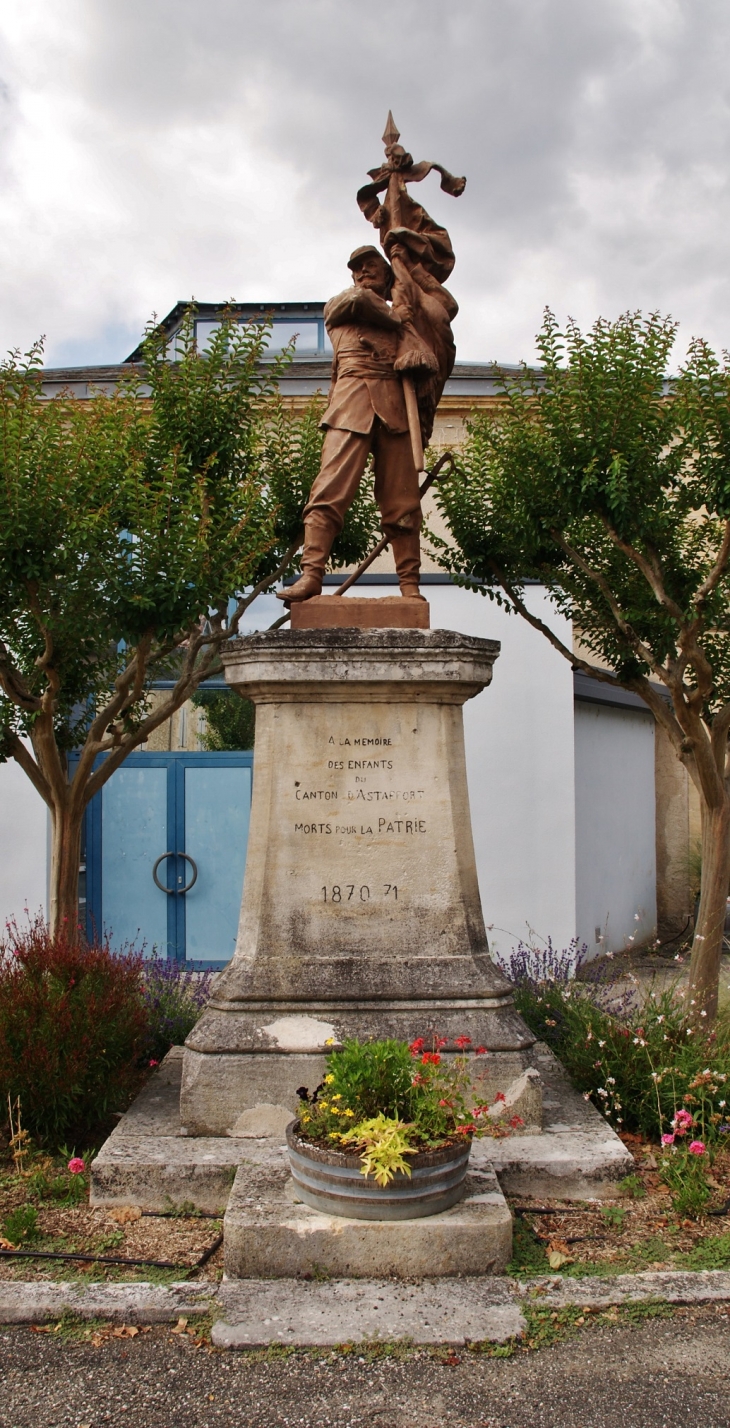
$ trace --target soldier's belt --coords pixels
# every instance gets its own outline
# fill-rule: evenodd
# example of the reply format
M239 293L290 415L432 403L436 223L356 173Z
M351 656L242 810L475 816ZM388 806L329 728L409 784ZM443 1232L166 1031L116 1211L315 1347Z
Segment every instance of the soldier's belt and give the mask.
M387 363L365 360L359 355L351 360L343 359L338 353L337 374L338 380L345 377L358 379L373 378L380 380L397 380L398 374L394 371L392 362Z

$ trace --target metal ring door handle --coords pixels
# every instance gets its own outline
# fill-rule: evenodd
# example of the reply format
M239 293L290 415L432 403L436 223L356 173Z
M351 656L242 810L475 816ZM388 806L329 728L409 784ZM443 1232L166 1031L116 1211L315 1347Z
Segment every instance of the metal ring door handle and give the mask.
M173 895L177 893L183 894L190 890L194 885L198 876L198 868L193 858L189 855L185 853L179 853L175 854L172 850L160 855L154 864L152 876L157 887L168 895ZM193 876L190 882L182 888L170 888L162 884L157 875L157 869L166 858L177 856L183 858L191 864Z

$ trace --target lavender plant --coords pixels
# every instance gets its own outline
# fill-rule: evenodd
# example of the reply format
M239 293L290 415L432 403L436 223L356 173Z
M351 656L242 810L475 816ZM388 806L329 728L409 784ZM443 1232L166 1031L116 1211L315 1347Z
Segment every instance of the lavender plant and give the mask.
M209 971L197 972L180 963L155 956L145 963L143 978L143 995L148 1021L147 1057L152 1064L159 1063L172 1045L182 1045L202 1013L210 996L213 973Z

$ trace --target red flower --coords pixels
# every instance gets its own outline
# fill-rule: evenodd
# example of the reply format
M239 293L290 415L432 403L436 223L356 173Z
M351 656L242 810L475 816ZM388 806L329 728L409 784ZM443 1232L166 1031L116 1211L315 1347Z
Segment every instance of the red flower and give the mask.
M434 1047L438 1048L440 1049L448 1044L448 1038L434 1036L433 1041Z
M456 1132L463 1135L475 1133L477 1129L475 1124L471 1123L467 1123L456 1127Z
M421 1064L428 1064L439 1065L441 1061L441 1058L439 1054L435 1052L425 1052L421 1058Z
M410 1044L409 1049L413 1056L419 1055L422 1050L425 1043L423 1038L417 1038Z
M514 1129L524 1126L525 1123L523 1119L517 1115L514 1115L509 1122L510 1127Z
M455 1045L463 1050L466 1046L471 1044L471 1037L464 1035L462 1035L455 1038Z
M498 1092L495 1097L495 1102L504 1102L506 1099L505 1094L501 1092Z
M486 1055L488 1054L487 1050L484 1046L480 1046L475 1049L475 1054L479 1056L480 1055Z

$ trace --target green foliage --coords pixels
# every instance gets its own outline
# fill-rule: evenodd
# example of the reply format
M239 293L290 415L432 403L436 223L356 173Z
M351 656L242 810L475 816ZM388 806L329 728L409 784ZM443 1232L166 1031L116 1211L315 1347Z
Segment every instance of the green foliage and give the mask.
M279 365L258 365L266 341L266 328L223 323L204 358L195 352L192 312L183 327L181 361L167 363L164 337L149 329L140 374L127 377L111 395L100 392L84 403L65 393L48 401L40 392L42 350L35 346L24 360L13 356L0 370L0 636L11 653L16 677L6 685L6 696L22 686L24 700L0 697L0 725L8 732L31 733L37 712L34 702L47 686L49 651L55 680L55 736L61 748L82 744L87 728L76 707L111 697L114 681L141 640L150 641L147 672L159 674L170 651L200 615L218 607L278 560L273 501L259 470L258 456ZM146 680L125 713L128 728L146 712Z
M548 1274L550 1270L545 1244L539 1239L534 1230L522 1217L513 1219L512 1257L506 1268L506 1273L515 1277L527 1274Z
M641 1199L646 1197L646 1189L639 1175L633 1173L628 1175L616 1184L619 1192L633 1199Z
M398 1172L411 1177L411 1168L405 1156L414 1154L416 1150L412 1138L412 1128L397 1119L380 1114L359 1122L338 1138L342 1147L350 1145L357 1147L361 1154L361 1173L366 1177L371 1175L379 1186L386 1187Z
M714 1270L730 1268L730 1232L723 1235L703 1237L690 1251L675 1257L678 1265L694 1270Z
M685 1216L695 1219L700 1217L706 1209L712 1193L706 1179L705 1155L693 1155L684 1144L680 1147L674 1145L662 1157L659 1164L659 1174L670 1191L674 1210L680 1216Z
M475 1096L465 1057L443 1059L439 1051L425 1052L423 1038L409 1044L393 1040L361 1042L346 1039L341 1048L328 1055L325 1079L310 1098L307 1088L299 1088L302 1133L317 1141L353 1144L352 1129L377 1122L377 1117L385 1116L391 1127L406 1128L411 1149L434 1148L466 1134L505 1134L505 1129L484 1118L489 1107Z
M685 1108L693 1117L692 1133L712 1146L725 1139L730 1121L730 1035L721 1028L707 1034L696 1029L690 1017L690 1009L676 987L648 996L638 1007L633 996L612 999L607 987L578 981L537 983L526 981L516 988L515 1003L533 1032L550 1046L565 1066L575 1086L585 1094L618 1130L640 1131L654 1140L668 1132L678 1109Z
M37 1226L38 1214L35 1206L24 1204L10 1211L3 1223L3 1233L6 1239L17 1247L37 1237Z
M89 1187L88 1176L84 1174L70 1174L66 1169L54 1175L52 1162L46 1158L43 1163L35 1167L27 1177L26 1184L29 1195L41 1201L51 1201L61 1206L68 1207L82 1203L87 1199ZM65 1161L71 1158L66 1154Z
M600 1208L601 1215L606 1224L618 1232L622 1231L624 1227L627 1210L619 1206L607 1205Z
M324 434L319 425L326 404L320 396L313 397L301 414L292 413L278 395L270 404L260 446L259 464L275 510L275 526L280 547L284 548L297 539L302 529L303 512L314 480L318 473ZM333 544L330 563L335 568L360 561L374 542L379 524L379 513L373 497L374 478L371 460L356 497L346 517L343 529Z
M209 751L246 750L253 748L255 732L255 707L252 701L243 699L234 690L222 691L199 689L192 697L192 706L205 709L206 729L201 740L203 747Z
M651 670L642 648L652 650L659 662L674 657L678 633L678 618L659 599L628 547L658 562L668 598L690 618L693 599L710 570L722 538L722 522L730 488L730 374L702 344L693 344L688 362L667 401L667 368L677 325L657 315L626 314L614 323L598 320L587 337L570 321L563 333L549 311L537 340L542 373L527 369L507 383L499 416L474 419L456 473L438 485L436 498L449 525L455 545L441 550L442 564L485 592L495 593L504 582L517 589L529 577L545 583L559 609L579 625L584 645L624 681ZM714 706L730 692L727 612L730 587L727 571L700 613L703 642L715 672Z

